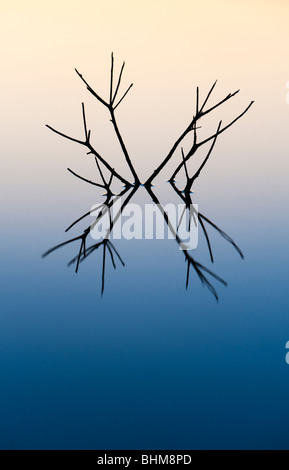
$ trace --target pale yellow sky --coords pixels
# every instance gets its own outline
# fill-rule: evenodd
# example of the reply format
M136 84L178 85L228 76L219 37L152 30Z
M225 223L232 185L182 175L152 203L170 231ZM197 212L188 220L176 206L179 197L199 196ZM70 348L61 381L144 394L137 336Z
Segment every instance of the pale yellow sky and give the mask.
M19 175L14 173L15 162L21 165L24 157L28 169L36 175L44 166L46 178L53 176L61 182L62 172L71 162L77 164L81 149L54 136L43 126L47 123L75 135L82 135L80 105L85 100L98 145L118 166L120 159L105 110L91 98L74 72L75 66L101 94L107 95L111 50L115 53L116 67L126 60L123 88L134 81L134 86L118 113L119 122L138 170L145 176L163 156L190 119L194 104L195 88L199 84L202 94L218 78L218 86L213 101L240 87L241 94L221 112L224 120L229 119L246 107L251 100L255 100L254 109L224 136L217 149L219 166L211 166L220 178L224 170L235 171L224 155L234 153L238 165L242 156L243 165L261 166L261 171L272 171L270 157L273 151L280 166L287 170L289 106L285 101L285 86L289 79L288 47L289 43L288 17L289 5L286 1L175 0L134 0L6 1L1 0L1 22L0 33L1 55L1 85L2 123L0 132L5 158L1 158L2 174L8 171L17 179ZM280 177L288 177L283 170ZM276 138L279 150L276 156ZM8 184L5 177L3 184Z

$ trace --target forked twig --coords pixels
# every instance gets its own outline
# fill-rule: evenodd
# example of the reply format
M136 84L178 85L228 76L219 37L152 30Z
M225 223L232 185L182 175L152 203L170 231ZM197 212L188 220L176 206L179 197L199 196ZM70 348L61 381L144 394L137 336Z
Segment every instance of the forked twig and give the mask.
M244 257L242 251L229 235L201 213L195 211L191 214L192 201L191 194L192 187L207 163L215 146L218 137L227 130L243 116L252 105L253 101L238 115L230 122L222 127L222 121L220 121L215 132L202 140L198 140L199 121L239 93L239 90L228 94L223 99L209 107L207 106L217 82L215 81L201 104L200 100L199 87L196 88L196 98L195 113L188 125L173 145L166 156L148 178L144 185L153 202L158 206L168 227L177 243L182 250L187 265L186 278L186 288L188 288L191 268L193 268L200 280L212 293L218 301L218 296L217 292L211 281L211 278L226 286L227 282L198 261L194 257L184 245L179 233L179 228L185 214L189 210L189 230L192 217L199 222L208 250L211 262L214 262L213 252L207 227L208 225L219 233L226 241L230 243L242 258ZM91 144L91 132L88 128L84 103L82 103L82 116L84 132L84 140L69 136L47 125L50 130L66 139L86 147L88 155L94 156L96 166L101 182L96 182L81 176L69 168L67 170L77 178L91 185L105 190L105 202L77 218L65 231L70 230L80 222L97 212L92 223L89 224L81 234L55 246L44 253L43 258L60 248L75 242L80 242L78 253L70 261L68 265L76 264L76 273L81 263L102 246L102 260L101 293L103 295L105 284L105 273L108 253L114 270L116 267L116 257L124 267L124 262L110 238L114 227L126 206L136 193L141 184L116 121L115 111L127 95L134 84L129 85L125 92L119 97L125 62L122 65L114 87L114 57L111 53L109 97L107 101L96 92L76 69L76 73L85 85L88 91L103 105L108 109L115 134L121 148L123 156L129 168L134 182L130 182L114 169L107 161ZM160 203L152 188L152 184L155 179L171 160L179 147L191 132L193 137L191 146L188 151L184 152L184 145L181 146L181 158L169 180L173 189L185 205L176 229L172 223L168 214ZM101 223L107 213L109 217L109 224L106 232L101 240L88 246L88 234ZM201 147L211 141L211 144L206 155L198 169L190 177L188 163ZM175 178L183 167L186 183L182 190L176 186ZM114 197L111 186L114 177L125 187ZM112 214L116 200L126 195L117 214ZM104 169L108 170L109 176L105 176Z

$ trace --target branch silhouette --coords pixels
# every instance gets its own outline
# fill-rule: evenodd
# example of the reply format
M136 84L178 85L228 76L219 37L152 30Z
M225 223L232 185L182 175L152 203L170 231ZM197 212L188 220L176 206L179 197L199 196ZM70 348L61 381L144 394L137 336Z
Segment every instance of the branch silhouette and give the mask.
M109 110L111 120L125 159L129 167L134 178L134 184L139 186L140 181L135 170L130 158L129 154L118 127L115 115L115 110L120 104L134 84L131 84L123 95L115 105L115 103L119 90L121 82L123 72L125 64L124 61L120 72L116 88L114 92L113 91L114 67L114 57L112 52L111 57L111 64L110 87L110 95L108 103L100 97L92 88L78 71L79 70L75 69L77 74L86 85L89 92Z
M236 118L222 129L218 128L217 132L201 142L197 143L197 124L200 119L207 115L239 93L239 90L233 93L229 93L226 97L211 107L205 110L205 107L216 85L217 81L216 81L209 91L201 107L199 109L199 88L197 88L196 97L196 111L191 121L181 135L176 141L167 155L160 164L149 177L145 183L145 186L150 186L154 180L169 162L182 142L189 133L193 132L194 135L193 144L186 156L184 156L183 160L177 167L171 177L172 181L176 176L184 164L189 160L191 156L195 154L198 148L211 140L215 141L217 133L219 135L228 129L244 115L250 108L254 102L253 100L243 112L239 114Z
M188 125L172 146L170 150L146 181L142 184L138 176L118 126L115 111L125 98L134 84L129 85L125 92L119 95L125 65L123 61L115 84L115 73L114 56L112 52L111 59L109 93L108 100L103 99L91 86L79 71L75 68L77 74L88 90L104 107L108 109L111 122L125 161L130 170L133 181L129 181L113 168L104 156L99 153L91 144L91 130L88 128L84 103L82 103L82 115L84 134L84 140L70 136L47 125L50 130L66 139L83 146L87 149L87 154L94 157L96 168L100 181L94 181L80 175L70 168L66 169L74 176L82 181L105 191L105 201L101 204L80 216L72 222L66 230L68 232L89 216L94 216L93 220L80 234L49 249L41 256L45 257L53 252L69 244L78 243L79 247L77 254L69 261L68 266L74 265L77 273L81 263L97 250L101 251L102 260L101 267L101 294L104 293L107 261L109 257L114 270L117 266L116 259L123 267L125 264L111 238L115 225L127 205L133 198L138 190L143 186L153 202L159 209L168 228L182 251L187 266L185 284L188 289L191 269L195 271L202 284L207 287L218 301L218 293L211 280L214 280L226 286L227 282L203 264L196 260L181 238L179 228L184 217L189 220L189 230L192 219L199 222L208 250L210 261L214 262L213 250L208 231L208 225L230 244L243 259L244 255L241 250L231 237L207 217L194 209L192 198L192 188L195 182L199 178L213 151L219 136L245 115L252 105L253 101L229 123L225 125L220 120L215 132L202 140L198 140L199 121L238 94L239 90L228 94L220 101L208 107L208 103L218 82L214 82L201 104L198 86L196 90L196 101L195 112ZM181 157L168 181L179 199L185 205L177 227L174 226L169 216L152 188L154 180L163 171L174 156L179 148ZM187 164L202 146L210 143L206 156L196 171L190 175ZM110 217L106 233L101 240L89 246L89 236L103 221L106 216ZM183 168L186 183L182 189L177 186L175 178ZM123 184L123 189L115 195L112 190L113 178ZM192 133L192 144L189 150L185 153L183 144L184 138ZM122 202L116 215L114 209L118 200ZM110 175L105 178L104 168Z
M78 273L79 265L95 251L102 246L103 250L102 277L102 285L101 292L103 295L105 283L106 251L108 250L114 269L116 269L116 265L113 253L113 251L123 266L125 265L119 253L109 238L110 235L115 225L124 209L137 190L137 187L125 188L119 195L114 198L111 194L108 194L105 203L88 212L74 221L66 230L67 231L86 217L93 214L94 211L99 210L99 212L91 224L87 226L83 233L51 248L42 255L43 258L62 247L74 242L80 242L78 254L69 261L68 266L76 264L75 272ZM87 240L90 233L103 219L106 214L109 214L110 223L106 233L103 237L102 240L87 247ZM114 204L127 193L129 193L123 201L121 199L121 206L114 218L111 215L111 210Z

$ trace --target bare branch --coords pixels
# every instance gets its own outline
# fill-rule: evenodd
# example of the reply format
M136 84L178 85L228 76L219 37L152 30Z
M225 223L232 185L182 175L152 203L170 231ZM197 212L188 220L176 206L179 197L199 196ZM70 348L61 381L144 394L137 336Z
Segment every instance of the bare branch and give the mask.
M114 259L113 253L111 248L109 244L107 242L107 247L109 251L111 258L111 259L114 269L116 269L116 265Z
M161 163L154 171L145 183L145 187L147 187L151 186L152 181L153 181L163 168L165 167L172 157L175 151L179 145L186 136L192 129L192 123L189 124L189 125L182 134L177 140L171 149L167 156Z
M84 128L86 141L89 141L89 136L90 136L87 131L86 118L85 114L85 110L84 103L82 103L82 110L83 118Z
M88 90L97 100L101 102L104 106L109 107L109 104L104 101L90 86L83 77L78 71L75 67L75 70L77 74L85 84Z
M87 212L74 221L65 231L66 232L68 232L72 227L91 214L91 211L89 211Z
M184 168L185 170L185 174L188 180L189 180L189 177L187 168L184 152L182 147L181 150L182 156Z
M122 97L114 107L113 109L115 110L119 105L125 97L131 88L132 88L133 84L132 82L131 84L126 91Z
M200 217L198 213L198 219L203 231L207 244L210 256L211 262L213 263L214 261L213 254L212 252L210 240L205 226L203 222L201 217Z
M109 243L111 247L112 248L119 259L122 265L125 266L125 264L120 255L113 244L109 241Z
M79 175L69 168L67 168L68 171L75 176L80 179L90 184L101 188L106 189L106 186L96 183L85 178Z
M197 139L196 131L197 127L196 126L197 121L203 117L207 114L214 110L219 106L220 106L239 92L239 89L233 93L231 93L215 105L205 111L204 112L204 108L206 104L216 85L217 81L215 81L213 85L209 91L200 109L199 108L199 89L197 86L196 99L196 113L188 126L174 144L167 156L155 170L147 180L144 186L149 186L156 177L160 172L167 164L174 154L174 153L179 145L188 134L193 130L194 132L194 143L191 152L195 153L196 137ZM239 118L249 109L250 105L243 114L238 117ZM230 123L233 124L237 119ZM229 127L227 127L222 130L225 130Z
M238 90L233 93L229 93L226 97L215 105L205 111L202 111L201 113L202 117L214 110L218 107L225 103L227 101L231 98L238 94L240 90Z
M222 128L223 129L219 131L219 135L229 128L243 116L250 108L254 102L252 100L245 110L232 121L229 124ZM198 144L198 146L204 145L205 144L211 140L214 139L215 135L215 134L211 136Z
M54 251L66 245L82 238L82 235L76 237L64 242L53 247L44 253L43 252L42 258L46 257Z
M196 178L197 179L198 178L202 170L206 164L211 154L216 142L217 138L220 133L220 129L221 127L222 121L220 121L216 132L214 136L214 139L212 144L206 157L201 165L193 177L188 179L188 187L191 188ZM190 157L190 152L186 158L184 158L184 164L185 164L189 157Z
M110 185L111 185L114 174L112 173L111 172L110 178L108 183L108 187L110 187Z
M85 142L79 140L71 137L65 134L60 132L61 131L58 131L50 126L51 125L46 125L47 129L48 128L55 133L67 139L80 144L83 145L85 145Z
M101 295L103 295L105 282L105 266L106 250L106 243L103 243L103 257L102 274L102 282Z
M216 137L223 133L223 132L229 128L243 116L250 108L254 102L252 100L245 110L232 121L227 125L218 131L209 137L198 143L194 143L191 149L185 158L185 161L188 161L191 156L196 152L197 148L198 148L207 143L211 140L213 139L213 145L211 149L211 151L216 141ZM173 181L180 170L184 163L183 161L176 169L170 179L170 181ZM208 158L207 156L204 163L201 168L201 170L206 162L207 162Z
M194 269L202 283L208 287L215 297L218 302L218 297L217 293L215 289L211 283L203 273L202 271L204 271L210 275L223 284L226 285L226 283L223 279L198 262L194 260L194 258L189 254L187 250L182 250L185 257L185 259L188 264L187 268L186 283L186 288L188 287L190 266L192 265ZM182 245L182 241L172 226L172 225L167 214L164 210L157 197L152 190L151 187L146 187L147 191L153 200L157 205L163 216L165 221L167 224L177 243L181 247Z
M114 112L114 109L110 108L111 120L112 123L119 142L124 155L126 161L129 167L134 178L135 184L137 186L139 186L140 182L136 172L132 163L125 144L119 130L116 120Z
M85 146L89 149L89 153L92 154L99 159L100 162L118 179L124 184L127 186L131 186L131 184L114 170L100 154L94 149L89 141L82 141L71 137L63 133L56 130L47 124L46 127L47 127L55 133L67 139L77 143ZM90 135L90 133L87 134Z
M123 62L120 72L117 85L115 90L114 95L111 101L112 106L114 102L118 92L120 85L123 72L125 64L125 62Z
M112 102L113 85L113 75L114 65L114 61L113 52L111 55L111 69L110 86L110 105Z
M209 224L227 241L233 246L238 253L242 259L244 259L244 255L239 247L234 241L227 233L222 230L215 224L209 219L205 216L203 214L199 213L199 221L200 219L200 218L204 220Z
M88 90L103 104L109 109L111 116L111 120L114 126L117 136L122 148L125 158L134 177L136 186L140 184L139 179L132 164L124 143L121 136L117 126L114 114L114 110L118 107L129 91L133 85L132 83L122 97L114 107L113 103L120 84L122 72L124 67L124 63L123 65L120 74L116 90L116 92L112 98L113 90L113 78L114 62L113 53L111 56L111 67L110 90L110 102L106 103L90 86L79 72L75 69L77 73L81 79L86 85ZM129 185L129 183L122 178L121 179L125 184ZM84 143L88 146L89 142ZM117 175L114 171L114 175L117 176ZM89 147L92 152L93 149ZM102 161L103 164L108 165Z
M196 115L195 113L196 117L199 113L199 87L197 87L196 90Z
M194 269L202 284L206 286L218 301L218 296L215 288L211 282L210 276L224 285L228 285L222 278L197 261L193 257L188 245L182 240L179 228L184 215L189 211L189 231L191 227L192 217L197 225L196 215L191 213L192 204L191 195L191 188L194 182L200 175L211 155L219 135L228 129L246 113L254 102L252 101L246 109L222 129L222 121L220 121L215 133L199 143L197 137L198 121L235 96L239 90L229 94L213 106L206 108L209 100L216 86L217 80L210 89L202 104L200 104L199 87L196 88L196 95L195 114L186 128L175 142L167 155L150 176L144 185L153 202L158 206L168 227L182 251L187 263L186 278L186 288L188 288L191 267ZM67 139L87 147L87 154L93 154L102 184L83 177L68 168L69 172L82 181L105 190L106 201L95 209L90 210L73 222L65 231L69 230L76 224L95 211L98 211L93 220L86 228L82 234L53 247L44 253L44 257L61 247L76 241L80 241L78 253L69 263L69 265L76 263L76 272L78 272L80 263L100 247L103 246L102 257L102 267L101 296L104 292L107 251L111 259L113 268L116 269L116 256L124 267L124 263L116 249L109 239L115 224L121 215L124 209L139 188L141 184L119 129L115 116L115 111L127 95L133 85L132 83L119 100L117 99L125 65L123 61L114 91L114 56L112 52L111 57L109 101L107 102L97 94L79 72L75 69L77 74L81 79L90 93L102 104L108 108L114 129L126 162L129 167L134 179L134 184L127 181L94 149L90 142L91 130L88 130L84 103L82 103L82 117L85 137L84 141L72 137L56 130L47 124L47 127L55 133ZM164 168L174 155L175 151L191 131L193 143L191 148L185 156L184 146L181 146L182 161L178 165L169 181L176 192L183 202L185 207L176 228L170 219L169 214L160 203L151 188L153 180ZM207 244L211 262L214 262L213 253L207 228L207 223L233 246L243 259L243 254L232 238L206 217L198 212L197 217ZM92 229L100 224L108 210L109 216L109 225L102 241L87 247L87 238ZM211 141L212 142L203 161L196 172L190 177L187 163L196 153L199 147ZM183 166L187 184L182 192L175 184L173 180ZM114 199L111 187L114 176L126 186ZM111 210L118 199L130 189L132 188L118 210L117 215ZM105 177L104 167L109 171L110 175Z
M207 102L215 87L217 83L217 80L216 80L211 88L208 93L204 101L202 106L201 107L200 112L201 114Z
M78 270L79 264L82 253L83 246L84 242L82 238L82 241L79 252L77 260L77 262L75 271L77 274Z
M105 179L99 163L98 160L98 159L95 155L95 162L101 178L105 187L107 186L106 181Z

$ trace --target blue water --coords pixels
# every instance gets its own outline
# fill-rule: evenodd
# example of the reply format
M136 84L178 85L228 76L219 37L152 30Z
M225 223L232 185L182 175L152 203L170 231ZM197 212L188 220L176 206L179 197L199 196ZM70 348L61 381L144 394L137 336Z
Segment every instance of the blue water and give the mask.
M189 291L185 291L185 266L182 255L174 241L145 241L121 242L117 245L126 263L126 267L118 266L116 271L108 269L104 297L100 297L100 258L97 254L84 264L77 275L65 265L75 251L71 246L42 260L41 252L65 238L59 231L61 225L55 214L38 214L38 225L33 210L23 230L17 230L17 217L13 218L3 237L0 330L0 449L273 449L289 447L287 435L289 372L285 359L285 345L289 337L288 286L288 227L278 212L272 224L264 214L247 226L238 224L231 213L228 224L221 213L217 222L230 228L245 254L244 262L226 242L212 233L216 263L214 270L228 281L228 287L216 285L220 298L219 304L192 272ZM208 261L204 248L200 247L199 260ZM54 216L58 221L53 227Z

